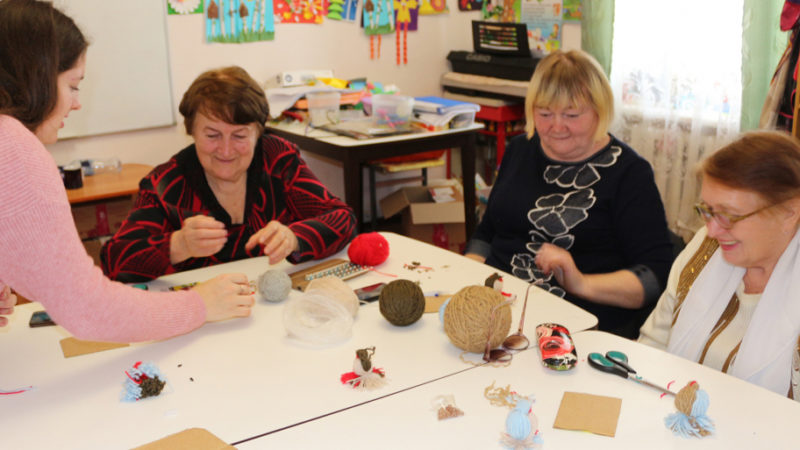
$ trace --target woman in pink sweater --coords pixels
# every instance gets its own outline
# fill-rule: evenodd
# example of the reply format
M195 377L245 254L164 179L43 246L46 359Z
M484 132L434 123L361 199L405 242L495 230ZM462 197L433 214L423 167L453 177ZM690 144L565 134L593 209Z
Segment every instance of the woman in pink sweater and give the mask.
M193 290L171 293L150 293L108 280L87 254L77 233L64 187L55 163L43 144L55 143L58 132L70 111L79 109L78 86L84 75L87 42L73 21L47 2L35 0L2 0L0 6L0 325L5 325L17 300L8 287L43 304L52 318L78 338L118 342L128 342L164 339L194 330L205 322L248 316L254 301L245 274L223 275L197 285Z

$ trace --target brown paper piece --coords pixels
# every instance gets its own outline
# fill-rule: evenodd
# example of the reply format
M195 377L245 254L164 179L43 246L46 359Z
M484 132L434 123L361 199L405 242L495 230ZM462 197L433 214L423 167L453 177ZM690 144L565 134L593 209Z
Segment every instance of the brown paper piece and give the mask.
M113 343L89 341L84 341L73 337L61 339L60 343L64 357L67 358L119 348L126 347L130 344L122 343Z
M429 313L438 312L440 307L445 301L451 297L450 295L446 295L442 296L438 296L425 297L426 303L424 312Z
M601 435L614 437L621 408L622 399L582 393L565 392L563 396L555 422L553 426L560 429L582 431L587 431Z
M133 449L134 450L190 450L201 449L212 450L235 449L235 447L229 445L207 430L200 428L191 428L168 436L158 440Z

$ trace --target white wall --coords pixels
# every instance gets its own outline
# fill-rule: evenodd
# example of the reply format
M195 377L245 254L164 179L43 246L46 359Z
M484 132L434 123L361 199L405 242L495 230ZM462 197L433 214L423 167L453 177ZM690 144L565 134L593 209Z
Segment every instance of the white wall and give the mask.
M277 24L275 41L241 44L207 44L204 40L204 20L202 15L168 16L168 27L173 98L179 123L170 127L63 140L49 147L57 164L64 164L74 159L110 156L118 156L122 161L155 165L165 161L172 155L192 141L185 135L177 106L183 93L197 75L210 68L236 64L246 69L255 79L262 81L284 70L301 69L332 69L336 77L347 79L366 77L369 81L397 85L403 93L411 95L436 95L441 93L439 76L450 69L446 57L450 50L472 50L471 20L479 20L479 12L458 12L456 1L449 0L450 14L419 17L419 30L408 34L408 65L398 67L395 62L395 35L387 35L382 38L381 59L369 60L369 39L356 24L326 20L322 25ZM344 197L344 188L340 166L333 162L304 154L305 159L315 173L335 194ZM564 26L564 48L575 48L580 46L580 27ZM87 79L101 74L86 73ZM91 45L87 58L92 58Z

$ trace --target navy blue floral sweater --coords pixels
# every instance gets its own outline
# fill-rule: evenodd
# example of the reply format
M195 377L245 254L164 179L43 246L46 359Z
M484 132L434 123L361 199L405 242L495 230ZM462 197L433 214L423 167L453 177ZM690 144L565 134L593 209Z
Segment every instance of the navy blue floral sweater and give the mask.
M484 216L466 250L486 256L486 263L528 281L542 280L547 289L597 316L599 320L599 329L632 338L638 337L638 330L664 289L673 256L664 210L649 163L628 146L612 136L609 144L586 160L574 163L552 161L543 153L538 135L530 139L523 135L513 139L505 154ZM553 243L569 251L578 269L587 274L604 273L627 269L637 275L645 290L645 305L640 311L597 304L566 294L552 276L546 276L535 267L534 259L543 242Z

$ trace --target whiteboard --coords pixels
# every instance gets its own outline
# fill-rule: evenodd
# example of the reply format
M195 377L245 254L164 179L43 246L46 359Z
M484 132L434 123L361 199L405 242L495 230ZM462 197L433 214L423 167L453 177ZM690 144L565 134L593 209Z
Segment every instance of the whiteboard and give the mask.
M74 19L90 43L87 53L87 63L84 81L80 85L80 101L83 108L70 114L58 138L76 137L171 125L175 124L170 75L166 22L166 1L160 0L55 0L54 5Z

